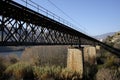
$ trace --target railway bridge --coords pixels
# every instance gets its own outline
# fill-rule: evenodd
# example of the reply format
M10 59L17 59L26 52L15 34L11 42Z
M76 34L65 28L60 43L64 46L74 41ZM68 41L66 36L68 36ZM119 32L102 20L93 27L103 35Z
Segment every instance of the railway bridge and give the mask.
M104 43L99 41L94 38L87 35L77 30L73 29L71 24L70 24L65 20L54 14L55 13L50 12L36 4L30 0L33 4L31 4L23 0L22 1L26 3L26 6L23 5L14 0L0 0L0 46L24 46L49 45L53 46L56 45L68 45L79 46L76 48L72 48L68 49L68 58L67 64L68 68L74 69L75 68L71 65L75 65L79 67L81 66L81 69L85 66L81 65L77 65L76 62L80 63L83 63L85 59L84 54L86 46L87 44L87 50L89 50L89 53L96 55L95 49L96 51L96 46L99 46L111 52L119 57L120 57L120 50L119 50ZM27 5L36 8L37 11L30 9L32 8L27 7ZM71 58L73 59L74 57L74 64L68 64L71 63ZM91 48L94 52L94 53L91 52ZM76 61L75 58L79 59ZM77 69L76 67L75 70Z

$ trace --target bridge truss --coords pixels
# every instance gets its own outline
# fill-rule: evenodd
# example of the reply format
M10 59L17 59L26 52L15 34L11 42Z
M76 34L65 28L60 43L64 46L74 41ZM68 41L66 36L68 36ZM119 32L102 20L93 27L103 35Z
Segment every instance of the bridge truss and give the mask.
M86 39L86 37L81 33L65 25L54 20L36 12L21 5L17 3L12 1L2 0L0 2L1 7L0 8L0 27L1 41L0 39L1 44L0 45L10 45L8 46L15 45L73 45L84 44L88 44L92 45L94 42L94 41Z

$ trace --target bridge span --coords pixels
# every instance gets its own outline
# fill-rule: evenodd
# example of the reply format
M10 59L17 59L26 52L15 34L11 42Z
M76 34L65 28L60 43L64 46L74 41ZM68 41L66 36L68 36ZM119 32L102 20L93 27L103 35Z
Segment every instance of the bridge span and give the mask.
M80 45L91 45L93 46L98 45L115 54L120 57L120 50L119 50L108 45L93 38L83 33L71 28L70 25L65 24L60 21L61 18L57 16L56 18L54 14L50 16L54 17L53 18L53 19L35 11L24 6L12 0L0 0L0 37L0 46L26 46L43 45ZM48 15L50 15L49 13Z

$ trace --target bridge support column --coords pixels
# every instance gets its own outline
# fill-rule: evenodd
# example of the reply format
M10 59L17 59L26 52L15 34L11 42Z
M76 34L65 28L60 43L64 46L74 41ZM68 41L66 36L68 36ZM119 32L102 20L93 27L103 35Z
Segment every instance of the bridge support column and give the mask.
M85 46L81 48L70 48L68 49L67 62L67 68L70 70L78 72L81 74L81 79L84 75L84 71L83 73L84 69L85 71L84 66L85 68L84 63L88 62L86 63L95 64L96 64L96 47L90 46Z
M84 49L84 61L89 63L92 64L96 64L96 47L90 46L85 46Z
M83 60L82 56L83 58L82 53L82 47L81 49L79 48L71 48L69 49L68 50L67 63L67 68L70 70L78 72L81 74L81 78L82 78L83 72Z

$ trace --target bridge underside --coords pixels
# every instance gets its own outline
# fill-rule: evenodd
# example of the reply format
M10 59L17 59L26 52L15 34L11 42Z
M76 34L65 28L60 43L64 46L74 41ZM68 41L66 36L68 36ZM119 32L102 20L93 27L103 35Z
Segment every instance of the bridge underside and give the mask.
M74 30L67 26L56 21L45 16L27 8L17 3L12 1L2 0L0 2L1 7L0 8L0 46L11 46L16 45L14 46L21 45L82 45L93 45L94 43L95 42L91 40L87 40L85 36L81 33L75 30Z

